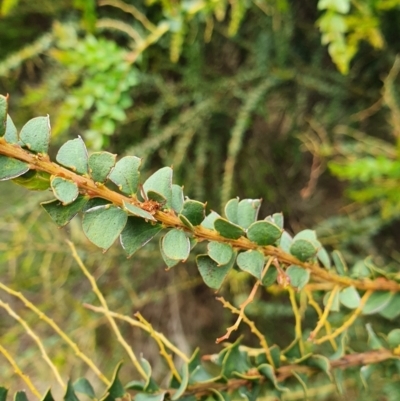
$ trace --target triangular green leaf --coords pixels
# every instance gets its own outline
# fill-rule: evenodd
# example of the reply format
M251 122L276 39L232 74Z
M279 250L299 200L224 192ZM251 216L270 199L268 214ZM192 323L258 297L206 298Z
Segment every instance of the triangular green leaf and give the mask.
M59 200L54 200L46 202L41 203L41 205L49 215L56 224L61 227L66 225L77 213L81 211L86 204L90 198L83 196L79 196L76 200L70 204L65 206L61 204Z
M24 174L29 170L29 166L27 163L1 155L0 156L0 181L9 180L15 178Z
M183 189L182 187L176 184L172 184L172 208L175 212L179 214L181 211L183 207L184 200Z
M14 401L29 401L25 391L17 391L14 396Z
M257 250L248 250L248 251L240 253L237 257L236 262L240 269L249 273L259 280L261 280L261 276L265 263L265 259L264 254Z
M231 245L214 241L210 241L207 246L208 250L208 254L218 265L219 266L227 264L231 259L233 256L233 249Z
M256 221L261 204L261 199L244 199L239 202L237 210L237 224L242 227L246 229L253 223Z
M170 167L165 167L160 169L153 174L147 179L143 185L143 189L147 195L149 191L153 191L162 195L166 200L166 207L171 209L172 205L172 178L173 172Z
M182 215L186 217L193 226L196 226L201 224L205 217L205 207L204 203L199 202L199 201L187 199L183 204L183 208L181 212Z
M222 362L222 367L221 376L227 379L235 377L237 373L243 374L247 372L251 367L250 361L247 353L239 350L241 339L240 337L236 342L230 345L224 355Z
M131 204L125 201L123 201L123 206L124 210L128 212L130 215L134 215L135 216L140 217L143 219L154 221L157 221L152 214L144 210L137 206Z
M105 250L106 250L111 246L121 233L127 221L128 216L124 211L117 207L112 205L108 205L104 206L99 206L91 209L86 212L83 217L82 224L83 230L88 239L97 246Z
M144 370L146 374L147 378L144 388L145 391L150 392L154 392L158 390L158 386L152 378L152 368L150 364L145 358L141 357L140 359L140 363Z
M318 250L317 255L317 257L325 268L330 269L331 267L331 263L328 252L326 250L324 247L322 247Z
M224 212L227 219L231 222L235 224L238 224L238 212L239 198L236 198L229 200L225 206Z
M76 392L84 394L90 398L95 400L96 396L94 390L91 384L86 378L83 377L78 379L74 382L73 387Z
M339 299L342 304L346 307L350 309L356 309L360 304L361 299L359 294L353 285L342 290L339 295Z
M8 389L7 389L4 387L0 387L0 401L6 401L7 399Z
M83 175L88 174L88 156L86 147L81 137L71 140L67 141L64 145L62 145L57 154L56 157L57 162L65 167L66 167L79 174Z
M289 253L290 253L290 248L293 242L293 238L286 232L288 231L283 231L283 232L279 241L279 246L284 252Z
M368 299L365 304L363 308L362 313L364 315L368 315L377 313L381 311L388 305L392 298L393 298L394 294L388 291L375 291Z
M396 318L400 315L400 293L396 293L392 298L388 304L384 307L382 311L380 311L380 315L386 318L387 319L392 320Z
M72 384L70 380L68 380L66 392L64 396L64 400L67 401L79 401L78 397L76 395Z
M384 347L381 341L375 333L370 323L366 324L366 326L368 334L368 345L370 349L376 350L384 348Z
M79 190L77 185L75 182L59 177L51 177L51 187L53 191L54 196L65 205L67 205L75 201L79 194Z
M339 275L343 276L347 275L348 268L344 259L342 255L339 251L336 250L332 252L332 258L336 269Z
M282 231L284 227L284 218L283 213L274 213L272 216L274 222Z
M272 245L280 238L282 234L282 230L278 226L273 223L263 220L265 221L259 221L251 224L247 231L247 236L250 240L250 241L254 242L259 245Z
M55 401L52 395L50 388L49 388L41 400L42 401ZM0 399L1 401L1 397Z
M148 243L163 227L159 224L152 224L145 221L144 219L136 217L128 217L128 219L125 227L121 233L121 244L123 248L128 255L128 257L132 256L135 252Z
M221 216L217 213L213 211L211 211L210 214L207 215L201 224L202 227L212 230L214 230L214 223L216 219L220 217Z
M112 154L108 152L97 152L92 154L89 158L88 162L89 170L90 175L93 181L103 183L107 180L109 175L115 164L116 160L116 155Z
M189 371L188 364L184 364L180 370L182 380L179 387L173 395L171 396L171 400L174 401L181 399L180 397L182 396L186 389L188 385L189 377Z
M303 268L298 266L292 265L286 270L286 275L289 277L291 285L299 290L301 290L308 283L310 278L310 274L309 270Z
M214 227L217 232L222 236L226 238L233 239L237 239L245 235L245 233L243 229L239 226L232 223L225 219L221 218L217 218L214 222Z
M28 149L34 152L38 153L47 154L49 145L50 137L50 123L49 116L44 117L37 117L30 120L23 126L19 134L19 138Z
M119 190L124 194L132 196L136 195L138 188L139 183L140 175L139 169L141 164L141 159L135 156L126 156L119 160L115 165L109 176L109 179L118 186Z
M182 223L188 228L192 231L193 231L194 227L193 225L184 215L180 214L178 216Z
M10 116L8 115L7 114L6 127L4 137L5 141L11 144L15 144L19 142L18 134L17 129Z
M198 255L196 259L197 265L200 273L206 285L211 288L218 290L221 286L224 280L233 266L234 261L234 257L232 257L231 261L225 265L220 266L213 260L207 255Z
M161 243L164 254L170 259L181 261L185 261L189 255L190 251L190 243L189 239L183 231L176 229L172 229L164 236Z
M290 253L298 259L303 262L304 262L310 259L315 256L318 250L312 242L308 240L302 239L296 239L298 240L293 240L293 242L290 248Z
M107 388L105 397L103 395L102 401L113 401L118 398L122 398L125 394L125 390L123 385L118 377L119 372L123 362L119 362L114 371L110 386Z

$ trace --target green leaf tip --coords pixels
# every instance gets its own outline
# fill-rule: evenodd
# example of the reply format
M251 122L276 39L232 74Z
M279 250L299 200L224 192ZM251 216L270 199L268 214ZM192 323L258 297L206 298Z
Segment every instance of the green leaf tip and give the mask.
M30 150L34 152L43 154L47 154L50 140L50 133L51 129L49 116L44 117L36 117L28 121L22 128L19 135L19 138L26 147Z
M290 253L298 259L303 262L305 262L315 256L318 250L314 244L314 243L309 240L302 239L298 239L293 241L292 245L290 247Z
M62 165L81 175L88 175L88 155L86 147L80 135L78 138L68 141L62 145L57 154L56 157L57 162Z

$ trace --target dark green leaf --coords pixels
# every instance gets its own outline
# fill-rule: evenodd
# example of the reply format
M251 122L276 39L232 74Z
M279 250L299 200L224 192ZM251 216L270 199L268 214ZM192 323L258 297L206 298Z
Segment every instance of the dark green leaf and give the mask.
M172 205L172 182L173 170L169 167L165 167L158 170L147 179L143 185L143 189L147 195L149 191L153 191L162 195L166 200L166 207L171 209Z
M105 397L104 395L101 401L113 401L116 399L123 397L125 394L125 390L119 378L118 377L119 372L123 362L119 362L114 371L110 386L107 388Z
M217 232L222 236L226 238L233 239L237 239L245 235L245 234L244 230L240 227L234 224L229 222L228 220L221 218L217 218L214 222L214 227Z
M89 199L88 197L78 196L76 200L70 204L65 206L61 204L59 200L54 200L46 202L41 203L41 205L49 215L54 222L60 227L64 226L79 212L80 212L87 203Z
M233 256L233 249L231 245L214 241L212 241L208 243L208 254L218 265L219 266L227 264L231 259Z
M175 212L179 214L181 211L183 207L184 199L183 190L181 186L174 184L172 186L172 208Z
M82 224L83 230L88 239L97 246L105 250L106 250L111 246L121 233L127 221L127 215L124 211L117 207L112 205L107 205L105 206L100 206L90 209L84 214Z
M180 216L178 216L182 223L188 228L192 231L193 231L194 227L192 223L186 218L188 217L186 217L181 214L178 215Z
M176 391L171 397L171 401L175 401L179 400L185 391L188 385L189 375L189 371L188 364L184 364L181 369L180 371L182 380L179 387Z
M29 401L28 399L25 391L17 391L14 396L14 401ZM67 401L69 401L68 399Z
M163 227L159 224L152 224L148 222L141 218L135 217L128 217L126 225L121 234L121 243L123 248L128 255L128 257L132 256L135 252L148 243Z
M152 378L152 369L150 364L145 358L141 357L140 359L140 363L146 374L147 378L144 388L145 391L149 392L153 392L158 391L159 388Z
M236 198L229 200L225 206L224 212L227 219L231 222L235 224L238 224L238 212L239 198Z
M330 380L332 380L331 367L331 365L329 361L325 356L321 355L312 355L305 361L305 365L317 368L321 370L327 375Z
M114 166L116 161L116 155L112 154L108 152L96 152L91 155L88 160L89 172L92 179L96 182L104 183L106 181Z
M89 381L85 378L82 377L75 381L73 385L74 390L79 393L85 394L87 396L92 399L96 398L96 396L93 388Z
M261 281L261 276L265 263L265 259L264 254L257 250L249 250L238 254L236 262L240 269L249 273Z
M339 295L339 299L342 304L346 307L350 309L354 309L358 307L360 305L360 301L361 299L359 294L355 287L351 286L342 290Z
M50 389L49 388L41 400L42 401L55 401L53 397ZM0 396L0 401L1 401L1 397Z
M258 367L259 372L271 381L274 386L278 391L285 392L289 391L289 389L280 385L275 375L275 374L274 370L272 366L268 364L263 364L259 366Z
M136 195L138 188L139 183L140 175L139 169L141 164L141 159L135 156L126 156L119 160L115 165L109 176L109 179L118 186L119 190L124 194L132 196Z
M13 144L17 144L19 141L17 129L10 116L8 115L7 114L6 127L5 133L4 135L4 139L9 143Z
M196 226L201 224L205 217L205 205L202 203L195 200L186 200L183 204L183 208L181 212L182 215L186 217L193 226Z
M235 373L246 373L251 367L248 355L247 353L239 350L241 339L240 337L236 342L230 345L224 355L222 362L222 370L221 374L224 378L229 379L236 376Z
M4 387L0 387L0 401L6 401L7 399L7 397L8 389L7 389Z
M0 137L4 135L6 130L7 111L8 107L8 103L7 101L8 97L1 95L0 96Z
M75 201L79 194L79 190L77 185L75 182L59 177L51 177L51 187L53 191L54 196L65 205L67 205Z
M125 201L123 201L123 207L126 212L128 212L128 214L133 215L137 217L142 217L140 218L153 221L157 221L152 214L144 210L137 206L131 204Z
M88 174L88 156L86 147L81 137L71 140L67 141L64 145L62 145L57 154L56 157L57 162L65 167L66 167L79 174L83 175Z
M44 117L37 117L30 120L23 126L19 134L19 138L28 149L34 152L38 153L47 154L50 138L50 123L49 116Z
M21 161L4 156L0 154L0 181L9 180L15 178L24 174L29 170L29 165Z
M270 286L276 283L278 272L276 268L272 266L270 266L267 271L264 275L262 279L262 285L266 287Z
M261 199L244 199L239 202L237 210L237 217L238 225L246 229L253 223L256 221L260 207L261 203Z
M64 400L67 401L79 401L78 397L76 395L72 384L70 380L68 380L66 392L64 396Z
M46 172L35 170L29 170L24 174L12 180L13 182L26 188L30 190L47 190L50 186L50 175Z
M384 307L382 311L380 311L380 315L386 318L387 319L392 320L396 318L400 315L400 293L396 293L392 298L388 304Z
M214 223L216 219L220 217L221 216L217 213L213 211L211 211L210 214L207 215L201 224L201 226L211 230L214 230Z
M232 257L231 261L225 265L220 266L213 260L207 255L198 255L196 259L197 265L200 273L206 285L211 288L218 290L221 286L224 280L233 266L234 261L234 257Z
M181 261L185 261L189 255L190 251L190 243L189 239L183 231L176 229L171 229L163 238L161 243L163 252L166 256L170 259Z
M301 290L308 283L310 278L310 274L309 270L303 268L298 266L292 265L286 270L286 275L288 276L290 280L290 284L294 287L298 288L298 290Z
M394 294L388 291L376 291L369 297L364 306L362 310L362 314L364 315L368 315L373 314L380 312L388 305L392 298L393 298Z
M290 253L298 259L303 262L304 262L310 259L315 256L317 252L317 248L315 246L311 241L302 239L297 239L299 240L293 240L293 242L290 248Z
M278 226L273 223L263 220L265 221L259 221L251 224L247 231L247 237L253 242L259 245L272 245L280 238L282 234L282 230Z

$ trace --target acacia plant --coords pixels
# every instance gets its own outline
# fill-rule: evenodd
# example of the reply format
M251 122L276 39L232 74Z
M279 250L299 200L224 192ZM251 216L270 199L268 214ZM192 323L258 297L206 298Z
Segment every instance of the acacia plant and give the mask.
M318 240L314 231L305 229L292 237L284 228L284 216L279 212L259 220L260 199L230 199L221 215L214 211L208 212L204 203L185 197L181 186L173 182L173 168L162 167L141 184L140 179L141 158L128 155L117 160L117 156L103 150L88 155L83 139L79 137L63 144L52 162L48 153L51 130L49 116L32 118L18 131L8 113L7 97L0 96L0 180L11 180L32 190L50 190L55 198L41 204L52 220L60 227L66 226L75 215L82 213L82 229L89 240L105 252L118 239L129 257L155 237L159 238L161 256L168 270L186 260L200 242L208 244L196 258L198 270L205 284L217 292L231 271L237 269L248 273L254 282L253 288L245 301L238 308L222 296L217 299L238 318L216 342L225 344L218 354L201 357L199 348L190 357L153 328L140 313L133 318L110 311L96 281L82 262L73 245L69 243L72 253L99 299L101 306L90 306L93 310L106 316L119 341L125 349L139 376L123 384L119 377L119 363L112 378L107 378L87 355L49 318L20 293L0 282L0 288L23 301L25 305L51 326L106 386L102 395L96 396L94 386L85 378L65 382L46 352L43 344L26 322L18 316L8 304L1 302L1 306L24 326L25 330L35 341L56 379L65 391L65 400L78 400L82 394L92 399L111 400L134 396L134 400L228 400L242 398L250 400L285 398L285 394L300 384L305 397L327 381L335 383L341 389L347 376L342 371L355 370L365 385L372 374L381 369L399 375L400 327L379 335L375 334L372 323L367 323L368 349L361 352L354 351L348 330L361 315L367 317L378 314L391 321L400 315L400 275L369 266L348 269L342 255L336 250L330 255ZM267 337L246 314L246 308L253 300L260 287L270 287L287 292L295 318L294 339L283 350L274 344L268 344ZM147 332L155 341L168 367L170 378L168 385L156 382L152 376L152 366L122 338L116 321L121 319ZM54 400L51 391L41 394L28 376L21 371L12 355L0 344L0 351L34 395L43 400ZM258 349L242 344L242 338L230 343L230 336L243 323L248 326L259 343ZM304 310L310 307L318 314L317 325L311 330L303 326ZM342 321L329 318L342 306L349 312ZM7 388L0 387L0 401L6 400ZM24 391L16 393L16 400L28 399ZM325 292L323 303L319 303L316 296Z

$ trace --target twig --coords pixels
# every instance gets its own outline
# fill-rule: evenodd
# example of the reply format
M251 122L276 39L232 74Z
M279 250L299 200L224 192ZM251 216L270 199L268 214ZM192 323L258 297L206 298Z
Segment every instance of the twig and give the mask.
M143 39L137 31L130 25L119 20L112 19L108 18L101 18L103 19L99 19L96 23L96 27L100 29L114 29L125 33L130 37L133 39L136 44L141 44L143 41Z
M289 296L292 308L295 318L295 337L299 342L299 346L301 355L303 356L305 352L304 347L304 345L302 337L301 316L296 300L295 290L291 286L287 286L287 291L289 292Z
M118 340L128 354L132 362L141 376L146 380L149 378L139 362L134 352L122 336L119 329L110 313L108 306L104 297L98 287L95 279L89 272L77 253L76 249L73 243L67 240L67 242L71 250L73 258L75 259L82 271L88 279L91 284L93 292L95 293L98 298L104 309L104 313L108 320Z

